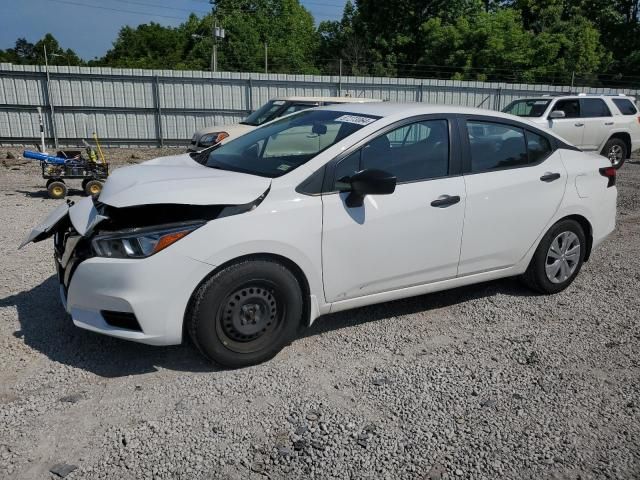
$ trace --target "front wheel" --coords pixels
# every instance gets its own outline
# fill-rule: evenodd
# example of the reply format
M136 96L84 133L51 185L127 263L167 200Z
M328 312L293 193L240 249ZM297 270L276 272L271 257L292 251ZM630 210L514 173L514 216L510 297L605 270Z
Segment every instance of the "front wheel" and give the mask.
M83 189L86 195L96 197L101 193L103 187L103 183L98 180L92 179L86 181L83 185Z
M541 293L550 294L562 291L572 283L579 272L585 257L587 244L585 234L580 224L573 220L562 220L554 225L542 239L523 277L524 283L532 289Z
M613 138L606 143L604 148L601 154L606 157L610 160L613 167L619 169L624 163L627 157L627 147L626 143L622 140L618 138Z
M230 266L215 274L199 287L194 296L186 320L190 337L200 351L209 359L225 367L236 368L257 364L272 358L293 339L301 322L304 309L302 291L296 277L281 264L267 260L248 260Z

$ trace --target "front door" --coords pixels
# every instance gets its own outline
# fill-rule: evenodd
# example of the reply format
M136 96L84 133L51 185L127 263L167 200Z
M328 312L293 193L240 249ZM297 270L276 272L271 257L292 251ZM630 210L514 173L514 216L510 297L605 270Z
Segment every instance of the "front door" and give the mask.
M577 99L568 99L564 100L558 100L553 107L551 111L563 111L565 114L565 118L553 119L548 119L548 127L555 133L574 145L580 147L583 145L584 129L585 123L581 117L580 106L580 101Z
M450 157L451 149L449 121L443 119L431 119L403 125L375 138L337 164L334 174L334 192L323 194L323 275L326 301L333 302L456 277L465 205L464 179L460 176L451 176ZM398 181L395 192L389 195L366 196L362 206L351 208L346 205L348 177L357 171L368 168L381 169L394 174Z
M549 139L543 135L511 125L468 119L467 124L469 147L468 172L465 176L467 200L459 269L460 276L511 267L522 259L543 232L557 210L563 197L567 180L567 174L558 151L553 151Z

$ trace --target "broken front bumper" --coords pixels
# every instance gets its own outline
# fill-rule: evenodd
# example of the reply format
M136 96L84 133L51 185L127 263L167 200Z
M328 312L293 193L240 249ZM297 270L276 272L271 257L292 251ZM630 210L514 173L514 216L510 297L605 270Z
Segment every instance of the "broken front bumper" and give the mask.
M117 259L97 257L91 252L89 243L92 230L101 219L89 198L75 204L63 204L55 210L25 238L22 246L31 241L39 241L54 234L54 256L60 287L60 296L65 309L78 327L116 337L154 345L171 345L181 343L184 316L190 297L199 284L213 268L209 265L168 249L150 257L142 259Z
M211 266L187 257L177 258L167 252L161 252L151 257L140 260L114 259L94 257L82 261L71 275L70 283L63 291L66 295L67 310L78 327L116 337L154 345L171 345L181 343L184 317L190 297L200 282L211 270ZM139 330L117 327L107 322L108 315L128 314L138 322Z

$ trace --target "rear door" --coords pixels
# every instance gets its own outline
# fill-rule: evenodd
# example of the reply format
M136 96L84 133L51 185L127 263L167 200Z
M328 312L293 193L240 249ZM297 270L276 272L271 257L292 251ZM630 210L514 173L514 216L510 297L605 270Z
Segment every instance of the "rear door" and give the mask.
M567 175L559 153L554 149L555 141L544 133L514 122L502 123L495 118L467 116L461 126L464 149L463 155L467 198L459 271L460 276L511 267L520 261L545 229L560 205L565 190Z
M581 117L580 100L576 98L574 99L565 99L557 100L552 107L551 112L556 111L563 111L565 114L565 118L556 119L548 118L548 125L551 130L569 142L581 148L583 144L584 129L585 123Z
M596 150L608 139L610 130L614 127L614 119L610 110L604 101L599 98L581 98L580 102L581 118L584 123L584 134L581 148L585 150Z

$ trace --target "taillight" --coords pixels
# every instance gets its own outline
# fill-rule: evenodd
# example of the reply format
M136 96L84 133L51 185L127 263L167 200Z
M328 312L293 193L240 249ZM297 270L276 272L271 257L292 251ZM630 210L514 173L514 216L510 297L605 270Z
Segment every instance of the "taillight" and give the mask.
M617 169L613 167L604 167L599 169L600 174L605 177L608 178L608 183L607 188L614 186L616 182Z

